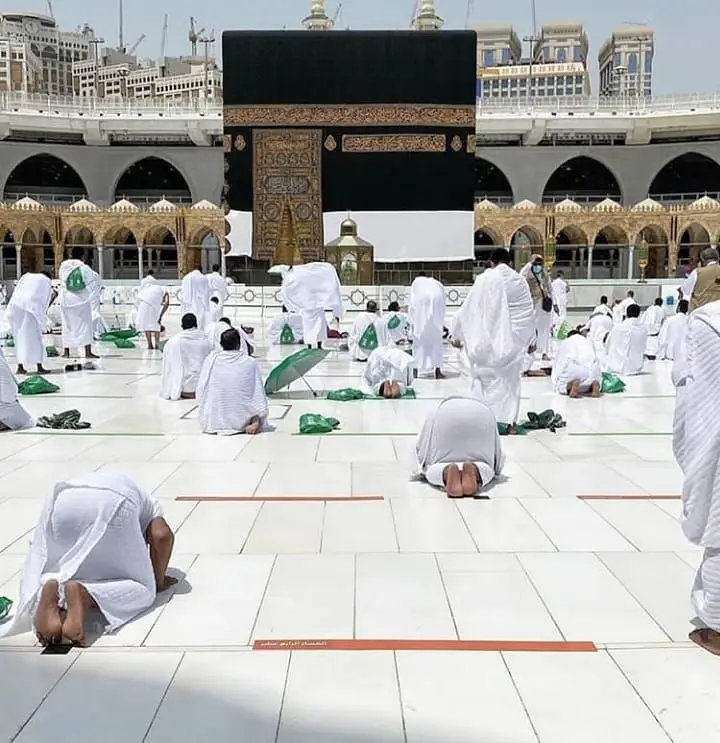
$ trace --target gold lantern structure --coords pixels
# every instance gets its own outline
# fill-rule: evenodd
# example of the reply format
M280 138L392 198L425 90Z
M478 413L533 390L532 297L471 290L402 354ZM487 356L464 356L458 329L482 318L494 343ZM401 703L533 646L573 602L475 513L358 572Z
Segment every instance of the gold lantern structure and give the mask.
M334 266L342 283L346 285L369 285L373 283L373 268L374 246L369 242L358 236L358 224L349 217L340 224L340 235L325 245L325 251L326 261Z
M555 239L549 239L545 248L543 259L544 257L544 270L549 273L555 264L557 256L557 249Z
M637 245L637 254L638 262L641 272L639 283L647 283L645 276L647 267L649 262L649 246L647 241L643 237Z

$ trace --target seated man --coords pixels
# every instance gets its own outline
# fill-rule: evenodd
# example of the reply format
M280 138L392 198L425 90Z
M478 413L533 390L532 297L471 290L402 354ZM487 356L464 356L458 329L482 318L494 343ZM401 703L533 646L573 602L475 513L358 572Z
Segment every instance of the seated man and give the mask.
M230 435L241 433L256 434L260 431L268 414L268 402L258 364L242 348L242 341L239 330L232 328L225 331L220 338L222 350L213 352L204 362L197 389L200 422L204 433Z
M370 354L367 365L364 371L363 380L365 384L374 395L388 399L400 398L412 384L413 378L413 358L395 346L381 346Z
M415 464L413 471L413 478L424 477L431 485L445 489L449 498L479 497L478 493L503 471L504 457L495 416L483 398L469 396L454 396L444 400L437 409L427 416L414 448Z
M181 323L182 331L168 340L163 351L160 398L168 400L195 399L198 381L203 363L212 350L211 345L205 333L198 329L196 316L190 312L182 316Z
M683 299L678 302L676 314L668 319L663 325L660 333L659 340L658 358L665 360L674 360L680 354L680 350L684 343L687 335L689 301Z
M567 339L560 344L558 353L552 369L551 379L554 391L558 394L567 395L572 398L578 398L583 394L590 393L592 397L600 397L601 393L602 371L592 343L577 330L573 330L568 335Z
M274 345L289 345L303 343L302 328L302 317L297 313L290 313L284 305L280 314L274 318L268 330L268 338L270 343Z
M208 330L208 337L213 351L220 351L222 348L220 341L222 335L225 331L233 328L231 321L227 318L223 317ZM254 355L254 347L247 333L242 326L237 329L242 341L241 350L251 356Z
M626 319L614 326L609 335L606 343L607 357L607 369L615 374L636 375L643 372L648 332L647 327L640 319L640 307L636 304L629 304L626 310Z
M596 348L604 345L605 341L613 326L613 321L612 316L602 311L595 311L591 316L587 325L589 338Z
M174 537L158 501L141 490L128 477L112 474L92 473L58 483L46 504L36 528L22 573L20 593L15 612L7 624L0 625L0 636L8 636L34 630L40 643L45 646L68 640L81 646L85 640L85 618L87 610L97 607L106 620L108 631L113 632L153 606L157 593L169 588L177 582L166 574L173 547Z
M204 326L208 329L221 319L223 310L218 296L211 296L209 308L205 320L206 325Z
M404 344L408 342L410 330L407 315L401 312L399 304L396 300L388 305L388 310L384 315L382 319L385 331L389 342L396 344Z
M35 421L22 406L18 399L18 385L0 347L0 431L9 430L21 430L34 427Z
M385 327L379 314L377 303L371 300L367 302L365 311L359 314L348 337L348 347L353 359L359 361L367 361L371 353L380 346L386 345Z

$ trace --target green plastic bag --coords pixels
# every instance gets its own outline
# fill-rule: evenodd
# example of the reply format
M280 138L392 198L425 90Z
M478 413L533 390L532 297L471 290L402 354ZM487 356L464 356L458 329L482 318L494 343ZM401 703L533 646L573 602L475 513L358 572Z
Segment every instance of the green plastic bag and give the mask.
M567 323L563 321L558 328L556 332L556 339L559 341L564 341L568 336L570 329Z
M13 604L13 601L6 597L0 596L0 621L4 620L9 614L11 608Z
M8 348L13 348L15 347L15 343L13 337L9 337L5 342L5 346Z
M71 271L66 280L65 286L68 291L72 293L77 293L86 289L86 286L81 268L77 267Z
M601 392L605 394L613 394L623 392L626 387L625 383L617 377L609 372L603 372L602 375Z
M365 351L372 351L378 348L378 338L376 329L374 324L370 324L361 337L358 343L359 348Z
M48 358L54 358L59 356L59 353L57 349L53 344L52 346L50 346L46 347L46 354Z
M117 349L133 349L137 346L131 340L123 338L117 338L113 341Z
M390 330L395 330L400 326L402 321L399 315L395 314L387 323L387 328Z
M300 416L299 425L299 432L302 434L324 434L329 433L339 427L340 423L337 419L316 414L304 414Z
M291 345L295 343L295 337L293 331L289 325L285 325L282 330L280 338L280 345Z
M100 340L107 342L113 342L119 339L128 339L136 337L139 333L135 330L131 329L124 329L122 330L113 330L109 332L102 335Z
M551 408L540 413L530 412L527 413L528 419L520 424L525 430L548 430L553 433L556 433L557 429L566 427L566 422L560 414L556 413Z
M332 401L341 402L360 400L366 399L368 396L358 389L350 388L341 389L327 392L327 399Z
M18 390L21 395L35 395L48 394L58 392L60 388L56 385L50 382L41 376L32 376L19 383Z
M45 428L57 430L85 430L91 427L91 423L81 420L81 412L74 409L55 414L40 417L37 421L37 426L41 428Z

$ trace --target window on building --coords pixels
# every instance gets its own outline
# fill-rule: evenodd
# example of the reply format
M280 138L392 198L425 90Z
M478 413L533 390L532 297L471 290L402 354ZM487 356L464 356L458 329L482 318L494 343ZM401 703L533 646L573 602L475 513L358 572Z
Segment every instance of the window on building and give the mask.
M510 63L511 59L510 48L506 47L502 49L502 61L505 65L506 64Z
M576 62L582 62L583 60L582 50L580 46L577 46L573 47L573 61Z
M542 58L544 62L549 62L551 59L550 50L549 46L544 46L542 49Z
M567 50L564 48L559 48L556 52L556 63L563 64L567 62Z
M485 50L483 53L483 66L494 66L494 50Z
M638 57L636 53L631 53L628 57L628 73L632 75L633 74L637 74L638 70Z
M644 68L646 73L651 73L652 69L653 59L653 50L649 50L645 52L644 59Z
M615 52L613 60L613 65L614 67L618 67L622 66L622 57L620 52Z

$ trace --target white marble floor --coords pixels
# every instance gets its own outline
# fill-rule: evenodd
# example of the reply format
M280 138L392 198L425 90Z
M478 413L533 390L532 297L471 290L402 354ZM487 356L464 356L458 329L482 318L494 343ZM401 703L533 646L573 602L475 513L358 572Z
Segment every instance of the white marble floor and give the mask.
M554 407L568 419L568 428L556 434L539 432L505 441L508 462L505 479L492 488L490 501L451 502L427 486L407 481L407 451L425 415L444 395L464 388L461 378L418 382L418 400L335 403L313 399L302 385L272 401L274 433L220 440L199 434L194 403L158 400L160 357L153 352L105 350L102 371L53 376L62 392L25 402L34 415L77 407L94 426L89 432L29 432L0 435L0 594L16 597L23 557L43 499L57 480L89 470L125 472L161 499L177 536L173 569L181 581L173 595L163 597L152 611L117 633L66 655L43 655L29 635L0 642L0 741L96 743L186 742L305 743L661 743L704 743L720 739L720 719L713 701L720 695L720 664L687 642L690 588L699 555L684 539L677 523L680 501L649 496L679 496L682 479L670 452L674 396L667 364L650 364L648 374L629 380L626 394L578 401L555 397L546 379L524 380L523 411ZM361 366L333 353L308 379L319 391L356 385ZM299 414L316 411L339 417L342 431L322 438L297 436ZM258 352L265 371L287 351L261 345Z

